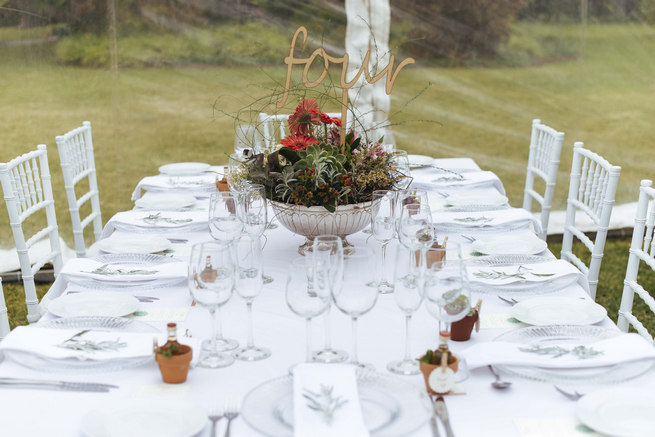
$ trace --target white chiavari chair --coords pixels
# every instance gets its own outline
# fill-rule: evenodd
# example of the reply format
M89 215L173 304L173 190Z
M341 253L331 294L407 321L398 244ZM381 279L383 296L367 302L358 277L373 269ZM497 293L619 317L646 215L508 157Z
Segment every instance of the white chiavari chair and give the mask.
M100 238L102 231L101 209L100 205L90 121L84 121L82 125L61 136L56 137L61 165L72 224L76 255L78 257L87 257L87 249L84 237L84 228L93 223L93 234L96 241ZM87 179L89 191L78 198L75 191L76 185L85 179ZM90 213L82 219L80 213L80 209L86 202L90 202L91 208Z
M524 193L523 208L532 212L532 201L535 200L541 207L540 217L542 229L539 237L546 241L548 224L551 210L564 134L544 124L538 119L533 119L532 124L532 129ZM535 190L535 177L541 178L546 186L542 195Z
M655 314L655 300L652 295L637 282L640 266L644 263L645 267L655 271L655 242L654 238L655 218L655 191L652 187L652 180L642 180L641 182L634 227L626 272L622 297L617 325L623 332L628 332L630 325L641 335L652 341L653 337L632 312L635 294L644 301L651 311Z
M27 307L27 318L30 323L37 321L41 315L34 280L34 276L46 263L51 262L56 276L62 268L62 258L48 163L46 146L42 144L35 150L20 156L6 163L0 163L0 179L9 216L10 224L19 259L24 288ZM26 240L23 228L23 223L37 212L45 210L46 220L46 226ZM28 250L37 242L49 236L50 250L39 259L31 262Z
M8 317L8 313L5 301L2 285L2 280L0 277L0 341L8 334L10 330Z
M595 300L597 284L612 210L621 167L612 165L602 157L595 153L583 148L583 142L576 142L574 146L572 166L561 254L561 259L569 261L585 274L589 284L590 296ZM578 210L586 214L596 226L596 236L594 242L581 230L576 227L576 214ZM581 241L591 254L591 259L588 267L573 251L573 236Z

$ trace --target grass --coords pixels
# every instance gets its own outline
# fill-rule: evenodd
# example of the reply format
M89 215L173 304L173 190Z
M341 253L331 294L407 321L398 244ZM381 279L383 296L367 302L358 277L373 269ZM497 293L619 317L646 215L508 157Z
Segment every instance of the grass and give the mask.
M400 72L392 96L392 121L397 144L411 153L423 153L439 157L470 156L486 169L496 172L505 184L512 205L521 204L531 120L537 118L566 133L555 195L555 208L564 208L573 141L584 141L587 146L623 168L616 202L635 202L640 178L653 178L655 119L655 57L655 29L635 24L589 25L583 46L580 26L517 25L509 46L517 57L530 50L542 50L541 56L550 57L563 52L561 48L531 48L530 37L553 44L580 44L571 53L582 53L579 58L524 67L442 68L419 63ZM152 68L123 68L115 75L106 70L60 65L53 46L0 47L0 117L4 129L0 141L0 163L47 143L61 236L71 245L72 234L54 138L89 119L92 123L104 223L116 212L131 208L130 194L142 176L155 173L161 164L180 161L225 162L234 142L234 119L222 113L234 114L251 102L268 94L285 79L282 60L287 53L291 32L288 28L279 45L278 62L273 67L233 67L198 65ZM627 243L609 242L602 274L610 273L607 293L618 297L625 269L618 266L627 258ZM13 246L4 203L0 208L0 247ZM22 289L5 283L5 295L22 294ZM280 112L291 112L292 102ZM298 80L300 75L298 66L293 79Z

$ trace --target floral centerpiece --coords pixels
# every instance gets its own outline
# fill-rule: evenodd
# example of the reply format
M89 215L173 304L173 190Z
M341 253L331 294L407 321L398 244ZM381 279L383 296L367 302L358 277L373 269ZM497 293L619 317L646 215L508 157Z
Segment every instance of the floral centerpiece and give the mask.
M346 132L345 145L341 144L341 120L329 116L320 110L316 100L307 99L302 101L288 120L289 136L283 138L274 152L251 154L231 176L236 180L246 180L251 183L263 185L277 215L283 225L293 231L311 239L322 233L336 234L343 237L363 229L370 221L370 205L373 191L395 189L399 182L406 177L397 170L393 154L386 151L380 140L372 143L351 129ZM345 214L353 220L348 220Z

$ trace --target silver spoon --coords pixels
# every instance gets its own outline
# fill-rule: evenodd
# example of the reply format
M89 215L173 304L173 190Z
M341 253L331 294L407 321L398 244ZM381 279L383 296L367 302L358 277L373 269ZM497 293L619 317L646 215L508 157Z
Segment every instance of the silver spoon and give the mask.
M512 382L506 381L501 380L499 374L495 371L491 365L488 366L491 372L495 377L496 379L495 381L491 383L492 387L493 387L500 390L508 388L512 385Z

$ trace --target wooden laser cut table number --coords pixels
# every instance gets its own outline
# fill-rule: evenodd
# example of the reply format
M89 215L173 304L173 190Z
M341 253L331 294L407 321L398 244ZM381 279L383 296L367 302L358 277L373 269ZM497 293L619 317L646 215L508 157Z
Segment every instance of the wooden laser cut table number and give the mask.
M277 104L277 108L283 107L287 101L289 90L292 70L294 65L304 65L302 77L303 83L308 89L318 86L324 79L331 63L342 64L340 79L340 85L342 89L341 116L342 121L340 131L342 153L345 153L345 143L347 120L348 98L348 90L354 86L363 72L367 82L372 85L386 75L385 92L390 95L397 76L401 69L408 65L416 63L414 58L407 58L400 62L395 71L393 71L395 57L391 54L388 64L375 76L371 77L369 70L369 62L372 50L368 50L357 73L350 81L345 81L349 63L349 56L346 52L342 57L329 56L323 48L317 48L309 58L295 58L294 53L297 37L302 33L302 46L306 43L308 30L302 25L295 32L292 38L289 55L283 60L288 66L284 93L281 100ZM318 56L323 57L324 69L316 80L309 81L308 76L309 69Z

